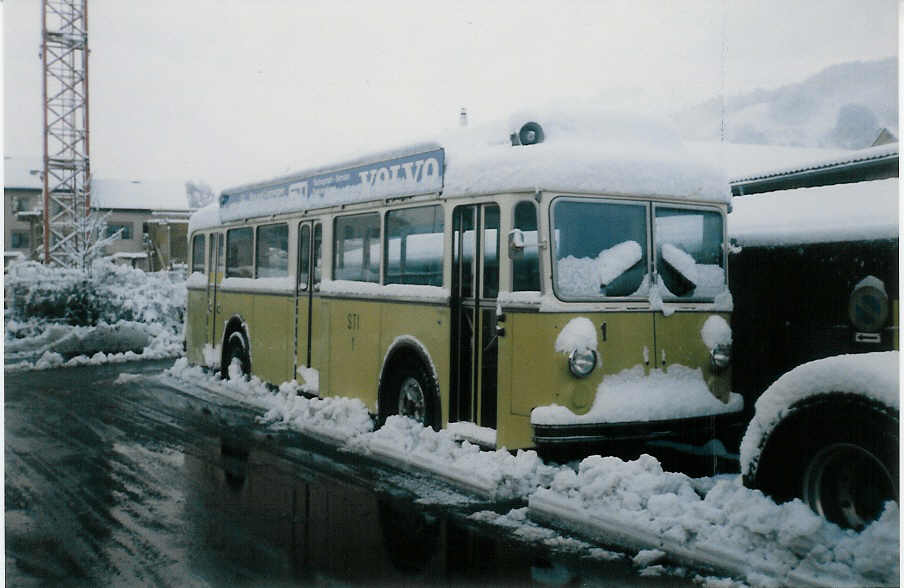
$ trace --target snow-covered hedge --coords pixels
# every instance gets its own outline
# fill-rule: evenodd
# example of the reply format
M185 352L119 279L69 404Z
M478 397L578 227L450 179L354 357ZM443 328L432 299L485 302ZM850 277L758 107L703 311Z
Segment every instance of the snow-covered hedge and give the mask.
M185 300L184 295L184 277L175 272L146 273L141 270L122 265L116 265L107 260L99 260L86 270L52 267L33 262L27 262L13 265L5 277L7 292L11 295L12 317L20 321L37 318L53 322L79 326L94 326L102 322L113 324L121 320L148 323L166 322L181 329Z
M98 360L111 361L107 354L131 353L130 357L160 358L181 354L186 293L184 276L177 272L148 273L131 267L116 265L108 260L98 260L85 270L47 266L32 261L13 265L5 276L5 293L7 297L5 359L8 366L23 368L52 366L74 361L76 366L97 355Z

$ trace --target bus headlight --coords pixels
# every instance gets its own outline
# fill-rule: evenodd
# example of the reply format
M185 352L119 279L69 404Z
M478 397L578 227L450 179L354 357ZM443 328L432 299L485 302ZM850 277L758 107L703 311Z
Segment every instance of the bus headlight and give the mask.
M575 377L582 378L588 376L597 365L598 357L596 350L582 348L573 350L569 355L569 370Z
M731 362L731 349L730 345L722 344L718 344L711 351L711 363L712 369L715 374L720 374L728 368Z

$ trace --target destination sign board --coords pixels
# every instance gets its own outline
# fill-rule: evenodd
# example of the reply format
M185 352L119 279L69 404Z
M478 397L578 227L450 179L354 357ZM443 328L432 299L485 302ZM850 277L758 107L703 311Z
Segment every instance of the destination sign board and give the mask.
M224 192L220 198L220 218L225 221L298 211L312 208L337 205L400 196L405 196L440 192L443 187L444 150L438 149L397 157L362 165L306 176L301 176L263 187Z

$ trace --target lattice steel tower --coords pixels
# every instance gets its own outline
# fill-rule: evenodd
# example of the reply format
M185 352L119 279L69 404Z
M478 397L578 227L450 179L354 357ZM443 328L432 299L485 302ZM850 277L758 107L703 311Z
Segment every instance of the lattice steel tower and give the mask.
M44 129L44 198L43 207L44 263L70 265L73 261L67 251L79 246L79 241L89 237L77 228L83 226L90 210L89 120L88 99L88 52L87 0L44 0L42 11L42 37Z

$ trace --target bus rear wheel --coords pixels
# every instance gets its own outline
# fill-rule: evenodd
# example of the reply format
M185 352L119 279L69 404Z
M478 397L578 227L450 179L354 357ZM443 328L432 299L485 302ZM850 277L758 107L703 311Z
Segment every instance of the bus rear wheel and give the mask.
M240 368L240 377L243 378L249 375L250 371L250 359L248 351L247 340L241 331L234 331L228 337L225 344L221 372L223 379L230 379L233 374L230 374L230 367L236 359Z
M383 392L381 400L381 422L385 422L387 417L396 414L408 417L428 427L438 429L439 423L436 412L438 393L435 380L424 366L422 362L406 358L391 365L391 373Z

